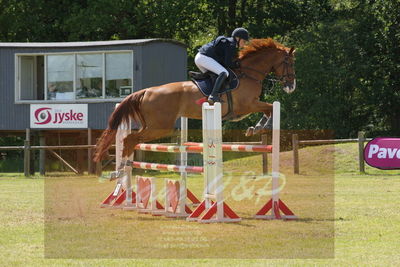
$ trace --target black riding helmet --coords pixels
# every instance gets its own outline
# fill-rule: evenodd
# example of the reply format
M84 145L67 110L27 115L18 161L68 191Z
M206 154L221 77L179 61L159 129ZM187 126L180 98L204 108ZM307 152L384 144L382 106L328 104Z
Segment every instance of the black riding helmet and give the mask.
M247 41L249 41L249 35L248 31L244 28L236 28L232 33L232 37L237 37L241 39L243 39Z

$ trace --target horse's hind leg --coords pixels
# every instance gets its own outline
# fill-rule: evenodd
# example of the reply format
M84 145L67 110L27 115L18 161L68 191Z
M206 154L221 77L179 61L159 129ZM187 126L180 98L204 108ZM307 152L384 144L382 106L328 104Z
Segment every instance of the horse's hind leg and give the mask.
M124 138L123 145L124 143L124 147L122 155L124 157L128 157L134 152L136 144L147 142L171 135L173 132L173 127L166 129L156 129L149 127L146 128L141 130L137 132L131 134Z
M165 88L161 88L158 90L147 90L140 105L140 113L138 113L139 120L142 127L139 131L128 135L124 140L123 156L125 157L131 155L134 151L136 144L152 141L167 136L173 133L175 123L178 117L180 103L176 101L175 93L171 94L167 86Z

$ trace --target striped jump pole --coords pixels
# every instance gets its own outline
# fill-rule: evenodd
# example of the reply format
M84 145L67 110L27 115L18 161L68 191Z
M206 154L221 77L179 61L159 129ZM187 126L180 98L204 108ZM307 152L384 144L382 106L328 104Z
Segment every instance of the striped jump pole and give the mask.
M168 164L150 163L144 162L133 161L127 163L131 163L132 167L140 169L155 170L166 171L179 172L198 173L202 173L204 169L203 167L197 166L184 166Z
M190 146L192 147L184 146L176 146L172 145L166 146L168 145L150 144L139 144L135 146L135 150L149 151L156 152L180 153L188 153L186 152L195 153L201 153L203 149L199 146ZM180 163L183 165L185 164Z
M203 153L203 143L190 143L197 145L183 146L172 146L153 144L139 144L135 146L136 151L137 150L147 151L160 152L184 153ZM243 152L267 152L272 153L272 145L221 145L222 151Z
M255 218L260 219L295 219L297 218L294 214L279 197L279 180L280 172L279 168L280 156L280 103L276 101L273 104L273 125L272 148L272 198L256 213ZM271 215L267 215L270 211Z

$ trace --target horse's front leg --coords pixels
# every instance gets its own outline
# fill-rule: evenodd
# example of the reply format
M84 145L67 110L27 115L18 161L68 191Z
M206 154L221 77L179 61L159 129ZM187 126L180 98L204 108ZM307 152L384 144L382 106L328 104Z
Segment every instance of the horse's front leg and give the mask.
M266 126L267 122L271 120L265 113L262 117L254 127L252 126L248 128L246 132L246 136L251 136L259 133L261 130L266 129Z
M112 181L116 179L119 179L123 177L127 174L125 170L125 167L131 166L132 162L128 157L123 157L121 160L120 167L119 165L117 171L114 171L110 173L110 181Z
M256 112L264 112L264 114L262 117L254 127L249 127L246 132L246 136L250 136L258 134L262 132L263 131L272 129L272 109L273 109L271 104L259 101L254 105L254 109L253 113Z

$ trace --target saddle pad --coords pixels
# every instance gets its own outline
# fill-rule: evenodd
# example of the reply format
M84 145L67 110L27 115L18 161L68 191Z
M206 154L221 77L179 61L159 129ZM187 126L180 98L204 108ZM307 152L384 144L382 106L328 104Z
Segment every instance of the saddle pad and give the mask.
M192 78L192 80L196 85L204 96L208 97L211 93L216 79L216 74L212 74L215 76L213 77L209 75L206 78L202 79L196 79ZM227 91L232 90L237 88L239 84L239 80L237 76L234 72L229 69L230 70L228 70L230 74L228 78L228 82L225 82L224 86L221 89L219 93L221 94Z

